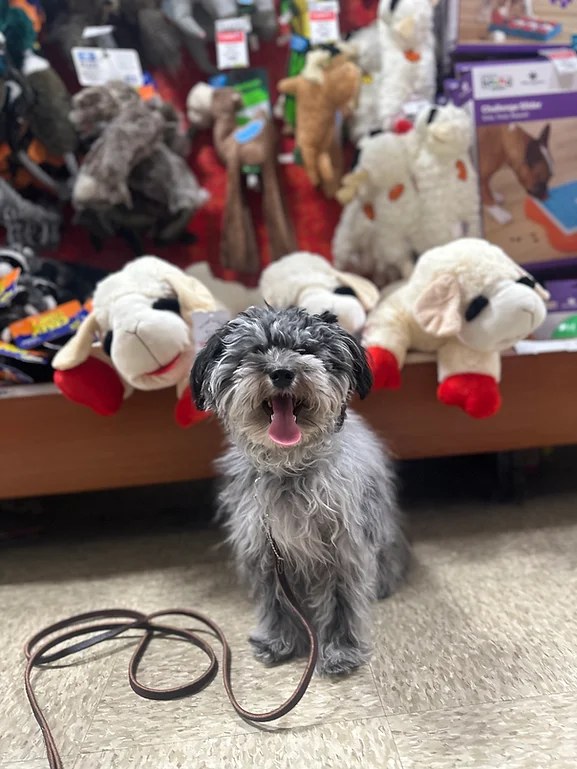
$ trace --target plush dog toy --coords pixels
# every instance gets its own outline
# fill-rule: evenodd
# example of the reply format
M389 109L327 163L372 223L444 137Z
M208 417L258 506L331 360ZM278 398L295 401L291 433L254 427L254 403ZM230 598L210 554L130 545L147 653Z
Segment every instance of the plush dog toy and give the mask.
M81 324L76 334L53 358L54 382L68 399L87 406L102 415L115 414L133 390L152 390L176 386L178 399L175 415L178 424L184 428L203 418L193 405L188 387L188 380L195 353L193 312L211 313L217 309L217 303L203 284L174 266L154 256L143 256L127 264L120 272L112 274L99 282L94 293L92 311Z
M501 367L499 354L533 332L545 320L547 292L499 248L482 239L459 239L447 245L430 250L421 257L409 281L385 297L368 318L363 338L371 363L376 388L398 388L401 382L400 371L410 350L437 354L439 387L436 396L443 403L460 407L473 418L489 417L497 412L501 404L499 385Z
M313 314L330 311L336 315L341 325L351 334L360 334L364 325L368 314L377 304L379 297L378 289L368 280L359 276L334 269L330 263L321 256L307 252L295 252L268 266L262 273L259 286L264 300L271 305L278 309L298 306Z
M320 185L325 195L332 199L338 189L342 173L342 152L337 127L337 117L339 113L344 117L350 115L356 106L361 80L361 69L344 54L339 54L333 57L326 50L315 50L308 53L304 69L298 76L284 79L278 83L278 93L294 95L296 102L296 144L300 152L303 165L311 182L315 187Z
M384 133L361 139L359 159L354 171L343 178L343 185L336 197L345 205L332 244L335 266L339 269L351 270L369 277L381 288L393 279L409 278L414 266L413 254L419 227L419 209L417 192L410 171L409 134Z
M470 115L463 109L449 104L445 106L428 106L418 115L412 140L415 145L415 154L411 166L412 176L418 190L419 206L419 231L416 245L418 254L461 237L481 237L480 206L478 178L470 158L472 142L472 125Z
M221 162L226 166L227 186L220 247L220 258L222 266L248 275L260 272L261 264L255 229L245 189L246 183L242 168L258 166L262 195L262 211L268 237L272 259L276 259L296 249L294 234L282 196L277 169L276 146L276 133L270 117L263 111L255 115L253 119L244 126L237 126L236 114L242 106L242 96L231 87L215 88L205 83L196 83L187 96L187 114L192 125L199 128L213 124L213 141L215 150Z

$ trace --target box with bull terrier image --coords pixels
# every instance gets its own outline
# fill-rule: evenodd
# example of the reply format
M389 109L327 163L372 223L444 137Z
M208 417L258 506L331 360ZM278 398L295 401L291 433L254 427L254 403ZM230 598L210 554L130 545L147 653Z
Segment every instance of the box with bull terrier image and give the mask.
M449 83L448 94L455 103L468 106L474 122L475 153L480 187L483 233L486 238L499 245L517 261L524 264L577 256L577 56L569 49L549 55L554 57L518 61L456 64L456 79Z

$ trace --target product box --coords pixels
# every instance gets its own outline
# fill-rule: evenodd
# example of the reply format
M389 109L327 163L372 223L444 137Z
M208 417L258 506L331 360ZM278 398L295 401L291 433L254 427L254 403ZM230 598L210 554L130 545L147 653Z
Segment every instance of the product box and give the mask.
M469 108L474 124L474 149L480 185L483 233L486 238L499 245L519 263L531 263L577 256L577 59L573 51L567 51L565 57L553 60L547 58L499 63L469 63L456 66L456 79L450 82L448 91L455 102Z
M572 0L449 0L449 37L453 48L462 53L473 53L483 50L489 53L493 48L504 52L508 50L523 49L527 51L545 46L569 46L573 44L573 36L577 35L577 3Z

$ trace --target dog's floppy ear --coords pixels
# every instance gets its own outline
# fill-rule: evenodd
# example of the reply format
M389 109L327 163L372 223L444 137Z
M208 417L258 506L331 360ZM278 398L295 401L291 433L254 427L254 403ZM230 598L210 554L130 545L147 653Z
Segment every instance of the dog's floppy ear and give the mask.
M420 294L414 304L413 313L415 320L425 332L437 337L454 336L460 332L462 324L462 318L460 310L461 297L459 283L456 277L449 273L436 277Z
M370 393L373 383L373 377L368 362L365 350L353 336L345 332L346 334L346 343L352 356L353 362L353 389L357 392L362 400Z
M200 351L195 359L191 373L190 382L191 391L196 407L200 410L205 410L210 407L207 396L207 384L209 376L213 368L224 352L224 338L228 324L214 333L208 340L206 344Z
M340 340L348 350L351 356L352 360L351 390L357 392L361 399L364 399L369 393L372 387L373 379L364 348L359 343L356 339L343 328L339 324L337 316L333 313L329 311L325 311L318 316L326 323L337 325L341 339Z

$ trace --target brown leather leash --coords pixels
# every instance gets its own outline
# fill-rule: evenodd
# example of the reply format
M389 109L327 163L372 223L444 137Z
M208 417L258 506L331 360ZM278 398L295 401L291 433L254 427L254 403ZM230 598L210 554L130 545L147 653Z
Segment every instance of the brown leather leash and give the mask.
M151 700L173 700L196 694L211 684L218 671L218 660L210 644L190 630L158 622L158 618L169 616L183 616L202 623L212 630L223 646L222 666L224 687L234 709L241 718L256 723L269 722L284 716L298 704L306 692L316 665L318 650L316 633L303 614L284 573L284 562L271 536L274 557L276 577L290 609L305 629L309 639L310 651L304 672L292 695L279 707L264 713L252 713L241 706L233 693L231 675L231 649L221 628L212 620L199 612L185 609L172 609L146 614L131 609L108 609L92 611L67 618L44 628L27 641L24 651L27 661L24 677L26 693L34 716L42 731L50 769L64 769L52 732L32 688L31 678L34 667L51 663L72 655L136 629L145 631L129 662L128 677L130 686L137 695ZM187 684L173 688L161 689L147 687L138 680L138 668L155 634L182 638L202 650L210 660L204 672ZM54 647L81 636L89 637L49 654Z

